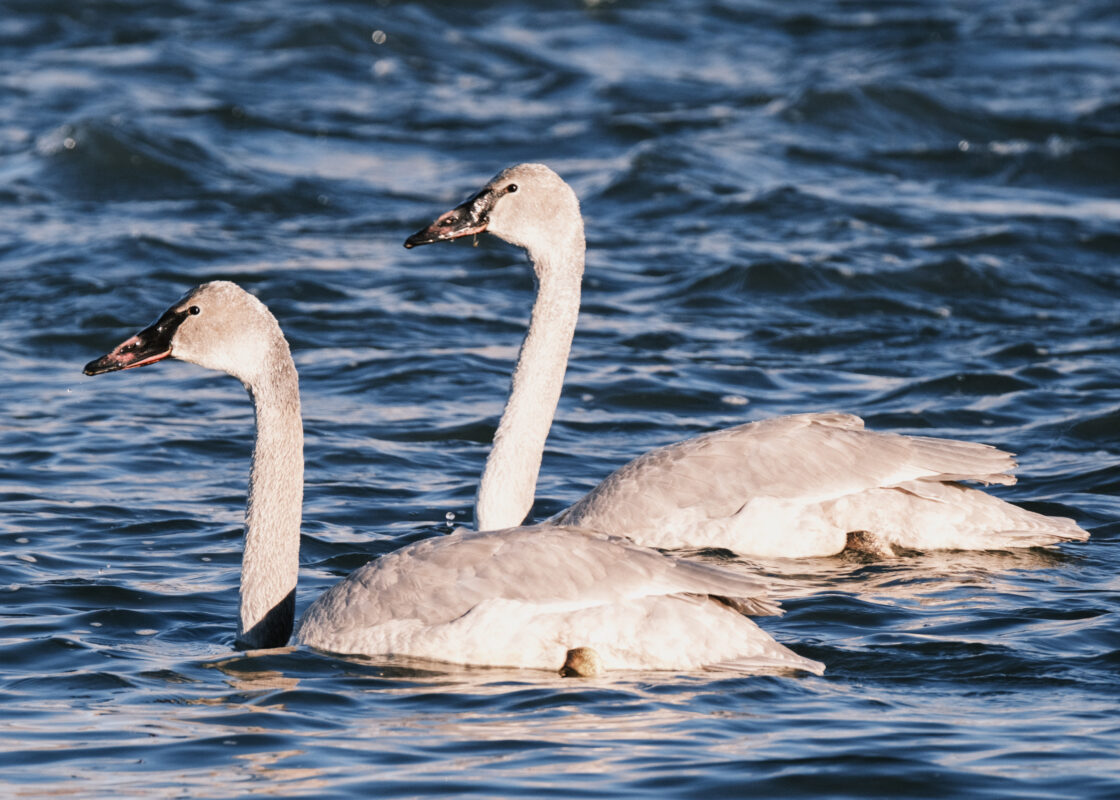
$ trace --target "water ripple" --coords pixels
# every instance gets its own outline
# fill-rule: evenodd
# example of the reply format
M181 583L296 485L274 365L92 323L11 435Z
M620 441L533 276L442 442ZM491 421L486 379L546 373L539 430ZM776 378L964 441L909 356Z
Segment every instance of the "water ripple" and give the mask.
M55 0L11 0L0 22L0 346L0 597L0 760L11 796L275 796L688 797L1115 797L1118 579L1116 320L1120 160L1116 4L1100 0L1063 4L763 3L377 3L107 3L94 10ZM788 613L761 622L777 639L829 666L824 677L635 674L572 682L547 673L461 669L404 659L342 659L299 648L245 654L232 649L252 414L240 385L179 364L87 382L80 369L200 280L235 279L271 306L287 332L301 376L308 445L300 608L340 576L392 549L466 523L532 300L532 274L521 253L489 239L404 252L402 239L510 162L548 161L582 197L589 247L580 330L538 487L537 517L558 511L631 456L690 435L771 415L826 409L853 410L878 429L980 440L1018 452L1020 483L994 491L1039 512L1074 516L1094 534L1086 545L1016 552L913 554L887 562L852 556L795 563L748 561L714 550L691 555L768 577Z

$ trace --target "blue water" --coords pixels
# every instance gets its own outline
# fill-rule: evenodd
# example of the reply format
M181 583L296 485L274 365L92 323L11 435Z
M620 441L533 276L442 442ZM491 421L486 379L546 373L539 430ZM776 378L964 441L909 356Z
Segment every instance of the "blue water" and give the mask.
M788 2L388 3L3 0L0 14L0 793L6 797L327 798L452 796L590 798L855 797L1114 798L1120 796L1120 554L1120 373L1120 11L1114 1ZM851 410L879 429L981 440L1020 453L1020 483L995 492L1038 511L1076 517L1093 539L1047 551L924 554L878 562L848 556L790 564L722 559L773 578L788 614L761 622L778 639L829 667L824 677L645 674L567 681L544 674L338 659L300 648L250 656L233 650L241 523L252 431L251 407L237 381L177 363L89 380L80 370L201 280L235 279L270 305L290 338L304 389L308 476L299 607L367 559L470 519L470 505L533 297L523 254L492 239L404 251L402 240L508 163L546 161L582 196L589 246L584 309L538 492L538 517L562 508L618 465L651 447L738 422L806 410Z

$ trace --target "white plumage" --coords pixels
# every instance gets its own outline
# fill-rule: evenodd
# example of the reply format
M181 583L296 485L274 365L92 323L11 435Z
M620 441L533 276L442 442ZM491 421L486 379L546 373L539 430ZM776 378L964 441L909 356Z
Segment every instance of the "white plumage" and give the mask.
M1070 520L1033 513L957 481L1013 484L1011 454L977 443L866 431L859 417L835 413L786 416L721 430L649 452L619 469L574 505L554 517L557 524L580 525L627 535L643 544L664 548L714 546L765 557L827 556L842 551L851 532L871 533L880 546L914 549L990 549L1051 544L1061 540L1081 540L1088 536Z
M792 653L743 615L779 613L759 580L716 567L674 559L618 539L567 527L541 525L482 533L461 532L417 542L370 562L324 593L307 609L294 640L332 653L416 657L461 664L560 670L570 649L585 648L593 668L695 670L709 665L747 671L780 667L821 673L822 664ZM215 282L199 286L166 311L159 321L85 367L88 375L140 366L172 356L233 374L244 383L253 401L257 425L246 518L238 639L246 647L261 648L285 645L293 629L303 489L302 429L297 375L284 336L267 307L233 283Z
M552 518L554 523L587 527L659 548L722 546L745 555L795 557L836 555L851 541L883 554L901 548L921 550L944 548L983 549L1041 545L1089 537L1072 520L1031 513L957 481L1014 484L1012 455L982 444L866 431L860 418L835 412L782 417L730 428L651 451L617 470L576 504ZM528 250L539 286L530 325L513 374L510 393L478 491L476 525L483 530L521 524L532 506L545 439L556 409L579 308L585 244L578 200L569 186L545 165L523 164L503 170L473 197L409 239L406 247L487 231Z
M298 642L340 653L393 653L466 663L558 670L568 649L577 646L594 648L606 669L694 670L706 666L725 666L745 670L781 667L818 671L822 666L796 655L773 640L744 615L715 597L746 598L743 606L752 613L777 613L776 605L758 597L763 585L753 579L706 565L677 560L600 535L547 525L488 532L461 531L412 544L370 563L324 593L307 612L297 633Z

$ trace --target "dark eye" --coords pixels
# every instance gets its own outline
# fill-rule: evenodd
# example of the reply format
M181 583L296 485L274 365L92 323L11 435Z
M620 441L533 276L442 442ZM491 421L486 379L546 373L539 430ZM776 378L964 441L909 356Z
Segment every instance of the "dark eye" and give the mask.
M506 188L506 193L515 193L518 189L518 185L514 183L510 183Z
M201 309L197 306L191 306L187 311L192 315L197 315L201 313Z

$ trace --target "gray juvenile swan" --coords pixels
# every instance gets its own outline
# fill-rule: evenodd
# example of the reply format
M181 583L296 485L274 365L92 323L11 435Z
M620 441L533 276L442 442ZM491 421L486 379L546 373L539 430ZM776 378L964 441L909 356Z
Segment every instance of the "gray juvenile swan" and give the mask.
M816 413L775 418L717 431L646 453L613 473L582 499L550 520L554 523L587 527L658 548L723 547L745 555L797 557L835 555L849 544L887 555L896 549L999 549L1089 538L1072 520L1033 513L957 482L1014 484L1012 455L982 444L868 431L859 417L838 413ZM513 375L509 397L478 489L475 517L479 531L522 524L531 509L545 441L558 401L579 309L585 245L579 202L571 188L546 165L522 164L503 170L472 197L405 241L406 248L487 232L527 250L539 286L530 323Z
M764 598L760 580L712 566L686 562L600 534L548 524L483 533L464 531L416 542L368 563L325 592L306 610L294 641L338 654L401 655L462 664L566 670L565 674L590 675L602 670L637 669L689 670L711 666L746 671L779 667L821 673L824 665L797 655L773 639L743 614L779 613L776 604ZM293 631L303 491L303 440L297 372L277 320L259 300L231 282L211 282L191 290L152 324L84 368L91 375L142 366L172 357L231 374L244 384L254 404L257 431L249 483L237 638L242 647L267 648L286 645ZM568 658L569 651L587 650L579 660Z

